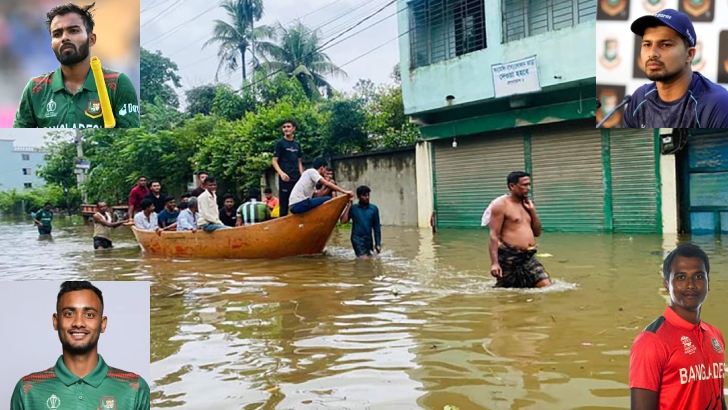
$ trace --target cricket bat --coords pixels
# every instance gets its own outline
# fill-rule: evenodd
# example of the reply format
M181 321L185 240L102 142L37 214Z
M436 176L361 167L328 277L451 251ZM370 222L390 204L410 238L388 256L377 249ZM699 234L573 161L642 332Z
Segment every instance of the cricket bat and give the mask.
M107 88L105 84L101 63L98 57L93 56L90 61L91 67L99 96L105 128L115 128L116 123L111 106Z

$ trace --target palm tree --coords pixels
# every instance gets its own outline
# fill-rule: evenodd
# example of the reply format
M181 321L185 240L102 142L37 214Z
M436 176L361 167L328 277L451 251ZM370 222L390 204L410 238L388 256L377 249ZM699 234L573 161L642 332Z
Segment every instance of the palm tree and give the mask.
M275 34L272 39L280 40L279 45L269 41L262 41L256 44L255 48L258 53L262 53L265 61L256 65L256 69L260 69L270 72L281 71L291 76L295 76L302 85L308 96L312 98L320 95L319 88L324 88L329 96L333 95L334 90L327 80L325 76L337 76L346 77L347 73L333 63L327 55L320 50L322 41L319 30L311 30L300 21L296 21L291 27L285 28L278 22L275 28Z
M231 71L237 70L239 66L242 67L242 78L244 83L247 77L246 69L247 65L246 53L251 52L251 66L257 66L255 55L253 51L255 47L255 41L259 39L268 38L273 35L273 29L267 26L254 27L254 23L262 18L263 10L263 0L225 0L221 6L230 18L230 22L215 20L213 35L203 46L204 48L213 43L219 43L218 59L220 59L215 78L217 82L220 69L224 66Z

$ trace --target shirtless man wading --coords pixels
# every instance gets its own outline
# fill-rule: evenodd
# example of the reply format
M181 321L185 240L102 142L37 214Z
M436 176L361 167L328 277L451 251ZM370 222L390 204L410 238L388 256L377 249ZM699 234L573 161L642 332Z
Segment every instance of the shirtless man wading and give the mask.
M508 174L507 181L510 194L496 200L493 204L490 219L490 243L489 248L491 260L491 275L497 278L496 287L544 287L552 284L543 266L534 256L537 252L535 238L541 235L541 224L533 202L528 197L531 187L531 181L530 174L524 172L516 171Z

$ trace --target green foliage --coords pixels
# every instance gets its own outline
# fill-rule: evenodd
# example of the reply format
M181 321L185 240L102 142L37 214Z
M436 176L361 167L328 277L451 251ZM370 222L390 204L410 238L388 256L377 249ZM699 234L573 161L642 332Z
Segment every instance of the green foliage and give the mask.
M141 77L140 92L141 100L154 105L156 98L160 98L164 106L177 108L179 105L178 97L172 86L179 88L181 86L180 82L180 78L177 74L178 66L168 58L163 56L160 51L152 53L142 47L140 54L140 65Z
M229 86L227 85L222 85L217 87L212 105L212 114L216 115L229 121L233 121L242 118L246 112L252 111L254 108L254 102L251 98L246 99L242 97Z
M341 154L347 154L366 151L368 144L368 137L366 127L367 118L363 109L363 101L355 98L353 99L338 99L330 100L323 104L323 111L327 113L327 123L325 141L325 152Z
M216 95L217 86L210 84L196 87L189 90L185 91L187 106L186 113L193 115L199 114L206 115L211 115L213 103Z
M15 190L4 191L0 191L0 211L4 214L10 214L21 215L24 203L26 213L34 212L43 207L46 202L51 202L54 207L64 209L77 209L81 203L81 195L79 190L75 187L70 189L66 192L63 187L53 184L49 184L44 187L19 191Z
M401 85L385 86L386 85L375 86L370 80L360 80L355 87L354 98L361 98L364 102L364 109L367 118L366 125L370 138L370 146L377 149L392 148L414 144L420 133L416 126L410 123L404 111Z
M45 164L38 169L37 175L44 179L48 184L54 184L64 187L75 187L77 183L74 171L75 165L75 160L77 160L77 147L73 140L73 133L55 132L49 132L46 136L46 142L43 148L49 151L45 156Z

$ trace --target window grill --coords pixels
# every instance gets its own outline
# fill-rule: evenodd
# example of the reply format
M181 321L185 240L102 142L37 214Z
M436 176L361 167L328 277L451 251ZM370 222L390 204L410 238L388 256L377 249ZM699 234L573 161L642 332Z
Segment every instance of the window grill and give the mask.
M503 33L503 42L505 43L555 30L573 26L577 24L596 19L596 0L502 0L501 5Z
M415 0L408 3L410 24L411 68L426 66L478 50L486 48L485 17L484 0Z

